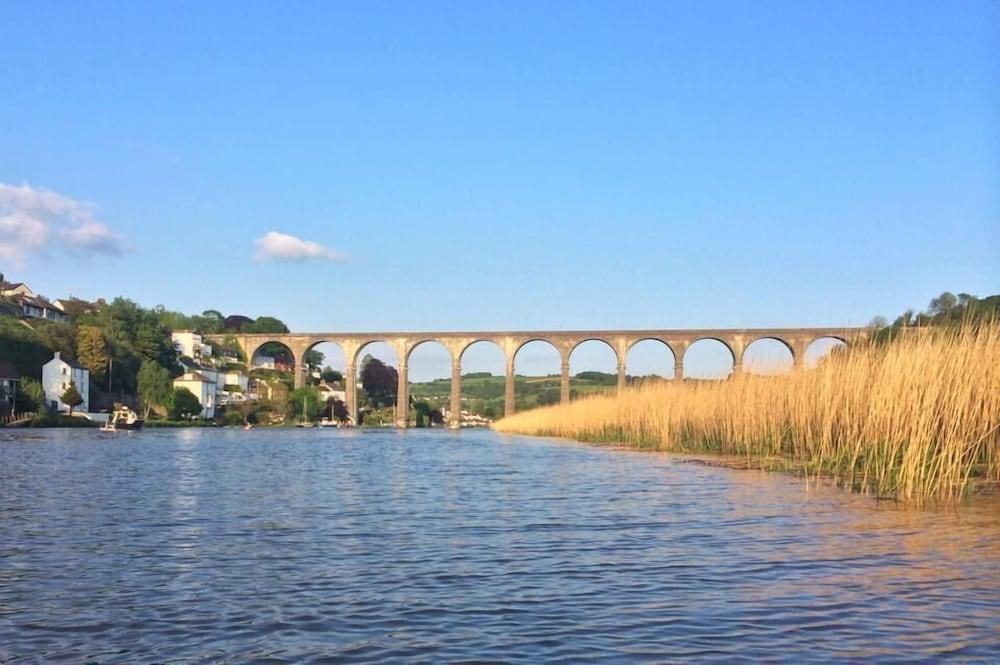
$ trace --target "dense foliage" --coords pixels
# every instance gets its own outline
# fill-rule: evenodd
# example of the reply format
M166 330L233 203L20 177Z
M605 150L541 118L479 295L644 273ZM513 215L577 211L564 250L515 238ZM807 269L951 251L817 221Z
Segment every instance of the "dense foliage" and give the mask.
M370 355L366 355L362 360L361 381L362 385L371 406L376 408L381 406L390 407L396 404L398 380L398 373L396 369L387 365L380 360Z

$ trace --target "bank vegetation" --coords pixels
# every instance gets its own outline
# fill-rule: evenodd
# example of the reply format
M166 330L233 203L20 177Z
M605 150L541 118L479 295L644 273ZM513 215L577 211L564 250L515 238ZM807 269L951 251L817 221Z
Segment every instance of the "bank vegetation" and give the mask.
M891 340L860 343L827 357L816 367L776 376L741 374L725 381L662 382L630 388L615 396L598 396L517 414L494 424L500 432L562 437L658 450L740 456L747 465L833 477L855 490L907 500L952 499L966 495L973 487L995 485L1000 479L1000 324L994 323L923 329L917 334L900 335Z

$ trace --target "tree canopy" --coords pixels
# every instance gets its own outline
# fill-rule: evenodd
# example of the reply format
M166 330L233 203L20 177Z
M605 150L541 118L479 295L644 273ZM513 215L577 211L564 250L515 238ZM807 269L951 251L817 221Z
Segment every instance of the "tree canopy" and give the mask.
M178 419L188 419L199 415L203 409L202 405L198 398L187 388L182 387L174 390L170 413L173 418Z
M170 374L165 368L152 361L144 361L141 366L137 377L138 393L141 403L148 413L153 406L168 406L173 392Z
M83 325L78 327L76 339L77 359L87 369L94 380L101 381L105 377L108 367L108 350L100 328L92 325Z
M283 322L276 318L268 316L262 316L245 326L243 331L247 333L258 333L279 334L288 333L289 329Z
M83 400L82 396L75 385L76 384L71 382L69 386L60 394L60 401L69 406L69 414L72 415L74 408L82 404Z
M398 370L367 354L363 359L361 372L362 386L367 395L372 406L394 406L396 402L398 379Z

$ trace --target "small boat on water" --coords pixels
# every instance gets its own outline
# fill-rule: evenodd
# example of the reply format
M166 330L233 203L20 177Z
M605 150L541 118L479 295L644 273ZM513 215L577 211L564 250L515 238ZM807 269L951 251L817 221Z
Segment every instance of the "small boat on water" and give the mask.
M107 421L100 429L100 431L112 433L119 431L137 431L142 429L144 425L144 419L140 418L137 413L127 406L123 405L118 409L111 412Z

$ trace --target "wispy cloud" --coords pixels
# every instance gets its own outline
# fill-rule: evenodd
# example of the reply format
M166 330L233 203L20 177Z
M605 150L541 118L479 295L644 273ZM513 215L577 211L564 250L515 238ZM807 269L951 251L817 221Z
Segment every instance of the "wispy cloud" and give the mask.
M59 250L80 255L120 255L131 250L124 238L96 219L94 206L51 191L24 184L17 186L0 183L0 260L10 261L18 266L24 265L33 254L45 253L51 250Z
M256 251L253 257L255 261L299 261L320 260L341 262L347 260L347 255L342 252L327 248L313 241L304 240L294 236L273 231L271 231L256 239Z

